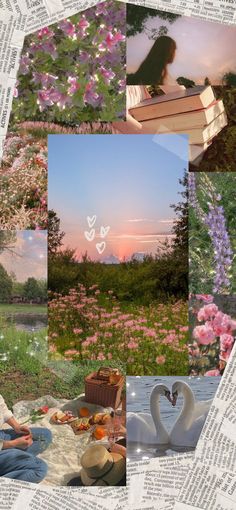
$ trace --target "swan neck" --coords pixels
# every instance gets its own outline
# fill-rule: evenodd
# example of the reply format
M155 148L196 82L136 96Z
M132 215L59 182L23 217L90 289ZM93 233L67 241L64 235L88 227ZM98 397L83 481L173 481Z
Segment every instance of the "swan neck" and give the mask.
M160 406L160 394L158 391L154 391L151 395L150 400L150 409L153 420L158 436L165 435L166 435L166 430L161 421Z
M182 386L181 389L181 393L183 394L184 400L183 406L178 421L181 421L184 427L185 425L187 428L191 420L192 413L194 409L195 405L195 401L193 393L191 389L187 386Z

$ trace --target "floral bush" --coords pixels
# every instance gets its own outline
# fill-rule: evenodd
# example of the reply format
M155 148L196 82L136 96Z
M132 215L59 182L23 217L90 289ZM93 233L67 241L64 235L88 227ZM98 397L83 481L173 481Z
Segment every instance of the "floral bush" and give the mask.
M86 120L100 120L111 121L124 116L125 104L125 39L124 30L126 19L125 4L108 0L60 22L44 28L26 38L21 58L13 105L13 122L24 120L45 120L73 125Z
M0 166L0 228L9 230L26 229L47 229L47 146L46 139L39 139L27 134L9 133L4 145L3 157Z
M215 303L213 295L197 295L193 297L190 309L191 317L194 323L192 338L193 338L192 344L189 345L190 361L190 366L193 374L203 374L207 376L215 376L222 375L235 341L236 321L230 315L223 313Z
M208 174L203 172L198 174L189 173L189 241L190 263L190 292L194 294L199 293L226 294L234 292L236 288L236 283L233 277L235 270L235 250L236 246L235 239L236 230L235 225L236 174Z
M124 310L114 296L112 291L102 295L95 284L87 290L81 285L76 289L71 289L68 295L56 294L51 294L49 304L49 348L52 359L59 359L63 357L68 360L80 360L84 359L99 360L115 360L127 363L127 374L132 375L154 375L158 374L181 375L188 375L188 351L187 344L188 324L187 304L181 301L171 304L158 304L147 307L130 305Z

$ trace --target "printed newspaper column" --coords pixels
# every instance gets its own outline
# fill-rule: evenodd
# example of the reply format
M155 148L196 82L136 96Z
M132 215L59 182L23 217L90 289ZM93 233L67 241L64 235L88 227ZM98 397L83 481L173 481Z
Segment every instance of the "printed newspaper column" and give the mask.
M29 1L29 10L30 14L27 21L26 34L32 33L44 27L66 18L97 4L100 0L44 0L37 0L37 3L35 0Z
M195 17L206 20L219 22L227 24L236 24L236 0L216 0L212 1L200 0L167 0L119 0L121 1L164 11L172 12L180 15Z
M24 39L24 33L26 22L26 15L21 15L17 16L9 11L3 10L0 14L0 159L2 155L3 143L7 130L11 109L16 79L17 72L19 65L20 55Z
M236 506L236 427L235 429L236 418L236 343L234 348L212 405L196 449L194 461L191 469L188 474L175 504L174 510L190 510L195 508L207 510L235 510Z

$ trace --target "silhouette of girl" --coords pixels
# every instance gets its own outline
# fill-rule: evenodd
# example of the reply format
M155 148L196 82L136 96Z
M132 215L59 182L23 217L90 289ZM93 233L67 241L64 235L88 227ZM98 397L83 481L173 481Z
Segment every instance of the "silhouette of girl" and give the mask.
M168 75L167 66L174 61L176 49L176 43L171 37L167 36L160 36L155 41L146 58L145 58L136 72L127 76L127 85L161 85L168 84Z

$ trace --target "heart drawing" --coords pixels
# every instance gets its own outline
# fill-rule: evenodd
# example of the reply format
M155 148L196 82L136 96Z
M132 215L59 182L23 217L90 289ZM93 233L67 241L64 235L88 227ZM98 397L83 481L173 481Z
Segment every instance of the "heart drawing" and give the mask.
M101 238L105 238L108 233L110 229L110 226L104 227L105 226L101 226L100 231L100 236Z
M106 245L105 241L104 241L100 243L96 243L96 248L99 254L102 254L104 251L106 247Z
M98 216L94 215L91 217L87 216L87 221L90 228L92 228L94 225L96 221L97 217Z
M90 232L86 231L84 233L86 239L91 242L92 241L94 240L95 234L95 229L91 229Z

